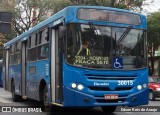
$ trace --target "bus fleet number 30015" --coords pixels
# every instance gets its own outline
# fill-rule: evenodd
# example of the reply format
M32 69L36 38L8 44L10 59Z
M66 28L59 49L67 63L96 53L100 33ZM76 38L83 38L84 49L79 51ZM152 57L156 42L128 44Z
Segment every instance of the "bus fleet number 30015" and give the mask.
M133 80L118 80L118 85L133 85Z

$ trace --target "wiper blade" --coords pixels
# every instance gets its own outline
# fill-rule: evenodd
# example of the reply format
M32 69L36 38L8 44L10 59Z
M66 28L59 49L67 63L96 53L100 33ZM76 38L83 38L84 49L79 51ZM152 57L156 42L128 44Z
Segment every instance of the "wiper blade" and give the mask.
M93 36L93 40L91 37L92 40L90 41L94 43L92 44L93 48L95 46L99 43L94 41L98 40L99 36L98 38L98 31L97 33L96 28L94 24L92 23L94 22L89 22L89 25L92 30L94 35Z
M116 43L119 44L129 33L133 27L134 26L128 26L126 30L124 32L120 37Z
M98 48L104 48L104 44L103 37L101 34L100 30L99 30L95 27L98 27L94 25L93 22L90 22L88 23L90 28L93 32L93 35L91 35L91 46L95 48L95 47Z
M93 30L94 34L94 35L98 35L97 30L96 32L95 24L94 26L93 22L89 22L89 25L92 30Z

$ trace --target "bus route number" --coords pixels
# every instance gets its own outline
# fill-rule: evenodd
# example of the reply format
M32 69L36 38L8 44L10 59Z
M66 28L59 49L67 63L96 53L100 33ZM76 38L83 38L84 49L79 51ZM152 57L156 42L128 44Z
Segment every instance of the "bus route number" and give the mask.
M133 85L133 80L118 80L118 85Z

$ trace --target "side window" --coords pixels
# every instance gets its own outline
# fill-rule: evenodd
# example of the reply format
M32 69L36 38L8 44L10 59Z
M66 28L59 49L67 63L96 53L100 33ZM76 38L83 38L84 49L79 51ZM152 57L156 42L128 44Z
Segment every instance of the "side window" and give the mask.
M36 61L37 57L36 59L36 46L35 48L37 39L37 34L35 33L31 35L28 40L28 61Z
M37 48L38 54L38 60L47 59L48 59L49 45L49 39L48 32L48 28L47 28L43 30L38 33L38 41L37 39L38 44L37 42L38 46Z
M44 29L41 34L42 34L41 37L41 44L47 43L49 41L48 36L48 28L46 29Z
M15 46L15 55L14 58L15 56L14 60L15 64L20 64L20 56L21 46L21 42L20 41L16 43Z
M37 34L35 33L36 34L32 34L31 39L31 47L35 47L36 43L36 38Z
M15 44L12 44L10 47L9 52L10 56L9 54L9 65L13 65L14 63L14 54Z

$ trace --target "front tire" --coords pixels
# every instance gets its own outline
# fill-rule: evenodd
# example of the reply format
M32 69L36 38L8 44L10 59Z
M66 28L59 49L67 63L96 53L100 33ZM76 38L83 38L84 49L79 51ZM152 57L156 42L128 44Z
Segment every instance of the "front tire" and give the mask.
M115 112L116 108L116 106L103 106L101 107L104 113L111 113Z
M48 95L48 90L47 85L45 85L42 92L42 101L41 102L42 106L42 110L45 112L56 112L60 110L60 108L56 106L53 106L53 105L49 103L48 98L49 98Z
M46 85L43 89L42 96L42 104L43 108L42 106L43 110L43 111L48 112L52 111L50 110L50 106L48 100L48 90Z
M149 100L154 101L155 101L155 96L152 90L151 92L150 90L149 95Z

